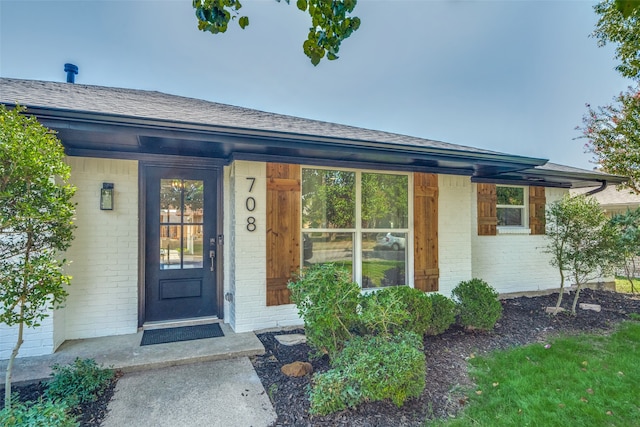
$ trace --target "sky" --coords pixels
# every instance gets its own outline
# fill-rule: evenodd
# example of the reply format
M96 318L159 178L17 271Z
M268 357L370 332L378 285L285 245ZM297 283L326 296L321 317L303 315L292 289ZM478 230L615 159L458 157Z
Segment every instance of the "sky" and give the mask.
M75 83L151 90L283 114L391 132L537 158L586 169L595 167L578 130L588 102L594 106L608 104L632 83L615 72L614 46L598 47L597 40L590 36L598 20L591 1L493 0L360 0L354 13L363 20L360 29L342 43L338 61L323 61L315 68L301 50L310 25L310 17L292 5L272 0L244 0L242 11L251 21L245 31L232 24L226 34L213 35L198 30L191 0L102 0L64 1L0 0L0 76L65 82L64 63L70 62L80 67Z

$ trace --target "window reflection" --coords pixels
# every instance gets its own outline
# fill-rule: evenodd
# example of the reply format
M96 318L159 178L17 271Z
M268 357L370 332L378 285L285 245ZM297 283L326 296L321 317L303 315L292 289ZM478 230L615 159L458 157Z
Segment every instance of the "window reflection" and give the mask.
M371 229L388 228L408 228L408 175L402 175L382 174L376 173L362 173L362 210L362 227Z
M355 224L355 173L337 170L309 169L303 169L302 186L302 228L353 228Z
M406 285L406 251L407 233L379 232L381 233L363 233L362 242L362 288L371 288Z
M178 269L203 268L203 181L175 179L162 179L160 185L160 269Z
M303 233L303 251L304 265L309 266L315 264L333 263L345 267L351 274L353 270L353 233L342 233L319 232L315 233Z
M161 225L160 252L160 269L181 269L181 246L182 236L181 232L182 230L180 226L172 225Z

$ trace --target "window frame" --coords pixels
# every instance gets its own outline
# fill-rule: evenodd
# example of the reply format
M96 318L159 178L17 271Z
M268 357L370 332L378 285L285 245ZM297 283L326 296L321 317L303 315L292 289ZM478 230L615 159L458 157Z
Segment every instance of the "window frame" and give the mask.
M496 218L498 221L498 209L519 209L522 213L522 223L519 225L500 225L496 223L497 230L502 233L507 234L510 232L530 232L529 227L529 187L520 185L508 185L496 184L496 201L498 198L498 192L500 188L519 188L523 189L523 205L507 205L496 203Z
M326 166L301 165L301 197L304 185L303 178L305 169L325 170L351 172L355 174L355 198L354 227L350 228L305 228L303 222L302 196L300 199L300 241L304 242L304 233L352 233L352 278L360 287L362 292L377 291L385 287L362 288L363 270L363 234L370 233L399 233L406 234L405 255L405 286L414 287L413 273L414 265L413 259L414 253L413 241L414 237L413 199L413 173L404 171L361 169L356 169ZM405 228L363 228L362 223L362 175L368 173L407 176L407 223ZM300 244L300 259L304 261L304 245Z

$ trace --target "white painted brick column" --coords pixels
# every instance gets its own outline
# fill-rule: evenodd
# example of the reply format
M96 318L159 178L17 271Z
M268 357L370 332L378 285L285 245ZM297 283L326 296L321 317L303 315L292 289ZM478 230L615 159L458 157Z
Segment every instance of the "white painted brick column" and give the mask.
M271 307L266 307L266 164L262 162L236 161L229 169L230 189L234 193L230 196L229 217L230 221L228 243L231 247L225 248L225 254L230 258L225 277L230 277L225 286L225 292L233 292L233 302L229 319L233 319L231 325L236 332L241 332L268 328L303 324L297 314L297 310L293 304ZM250 197L255 201L255 208L250 211L254 201L247 202Z
M470 222L471 218L470 193L472 189L470 177L464 176L439 174L438 179L438 244L440 277L439 282L439 292L449 298L451 291L460 281L470 280L472 271L471 232Z

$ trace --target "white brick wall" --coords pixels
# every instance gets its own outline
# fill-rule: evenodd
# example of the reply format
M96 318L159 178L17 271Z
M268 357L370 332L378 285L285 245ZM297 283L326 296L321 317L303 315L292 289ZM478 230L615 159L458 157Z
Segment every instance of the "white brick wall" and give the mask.
M73 277L64 309L50 314L38 329L26 329L19 357L23 357L50 354L65 340L131 333L137 331L138 207L138 175L137 162L133 161L70 157L66 159L72 170L70 182L78 188L74 200L77 204L75 238L65 257L72 262L64 271ZM99 211L99 196L103 181L115 183L115 211ZM17 338L17 329L0 325L0 358L8 358Z
M516 235L477 236L477 216L476 185L472 184L468 176L439 175L439 248L440 292L448 296L453 288L461 281L477 277L484 279L501 293L548 289L558 287L558 273L548 264L548 256L541 251L545 244L544 236ZM233 293L233 302L225 305L226 320L238 332L302 324L294 305L266 307L266 229L266 168L264 163L237 161L225 170L225 232L227 239L225 246L225 292ZM559 199L567 191L558 189L546 189L547 204ZM256 217L256 232L250 232L246 229L248 216ZM249 214L245 204L247 197L253 197L256 201L256 209ZM247 177L256 177L253 193L248 192L250 182Z
M43 320L40 327L36 328L25 328L23 332L23 343L18 354L18 358L50 354L55 350L53 339L53 320L52 313L48 312L48 317ZM12 351L16 344L18 335L18 326L10 328L4 324L0 324L0 359L8 359Z
M77 204L75 239L66 256L73 262L67 269L67 273L73 276L64 314L65 328L64 340L133 333L137 331L138 280L138 161L70 157L68 161L72 168L71 181L78 188L75 198ZM114 183L114 211L100 211L99 206L100 191L103 182Z
M53 345L54 351L64 342L66 334L66 304L63 307L57 310L53 314Z
M439 188L438 209L438 242L440 278L439 283L439 292L446 296L450 296L451 290L461 281L470 279L472 274L471 228L469 225L472 220L471 203L470 195L472 188L470 177L450 175L439 175L438 184Z
M262 162L237 161L229 168L230 190L230 205L228 211L230 215L225 217L228 221L231 247L226 247L225 255L229 263L228 268L225 272L229 279L225 281L225 292L234 292L233 303L230 308L229 322L236 332L242 332L266 328L278 327L302 324L294 304L271 307L266 307L266 164ZM248 212L245 204L248 197L253 197L256 202L255 211ZM247 219L250 215L255 218L256 230L252 232L247 230ZM249 194L250 182L247 177L256 177L253 191Z
M138 163L131 161L71 157L68 161L72 168L71 182L78 187L77 193L76 238L66 256L72 263L66 270L73 277L65 307L49 316L37 330L26 330L20 357L49 354L65 340L131 333L137 330L138 288ZM471 183L468 176L439 175L439 248L440 292L446 295L461 281L476 277L484 279L501 293L554 288L559 285L558 272L549 265L548 256L541 251L545 244L544 236L516 235L477 236L477 216L476 185ZM266 163L260 162L236 161L224 170L224 231L226 238L224 249L224 293L233 294L232 302L225 301L225 320L238 332L303 324L294 305L266 307ZM115 186L115 211L99 211L99 191L103 182L113 182ZM8 358L18 330L0 325L0 358ZM546 189L547 204L561 198L566 190ZM256 232L247 231L247 219L251 216L255 218ZM249 196L255 199L255 211L247 212L246 201ZM256 179L251 194L249 176Z
M476 187L474 183L470 194L472 211L472 217L471 226L473 262L472 275L485 281L502 293L545 290L559 287L560 281L558 271L549 264L549 256L543 252L546 242L545 236L541 235L505 234L494 236L477 236L477 202ZM561 189L547 188L545 193L547 205L561 198L568 190Z

